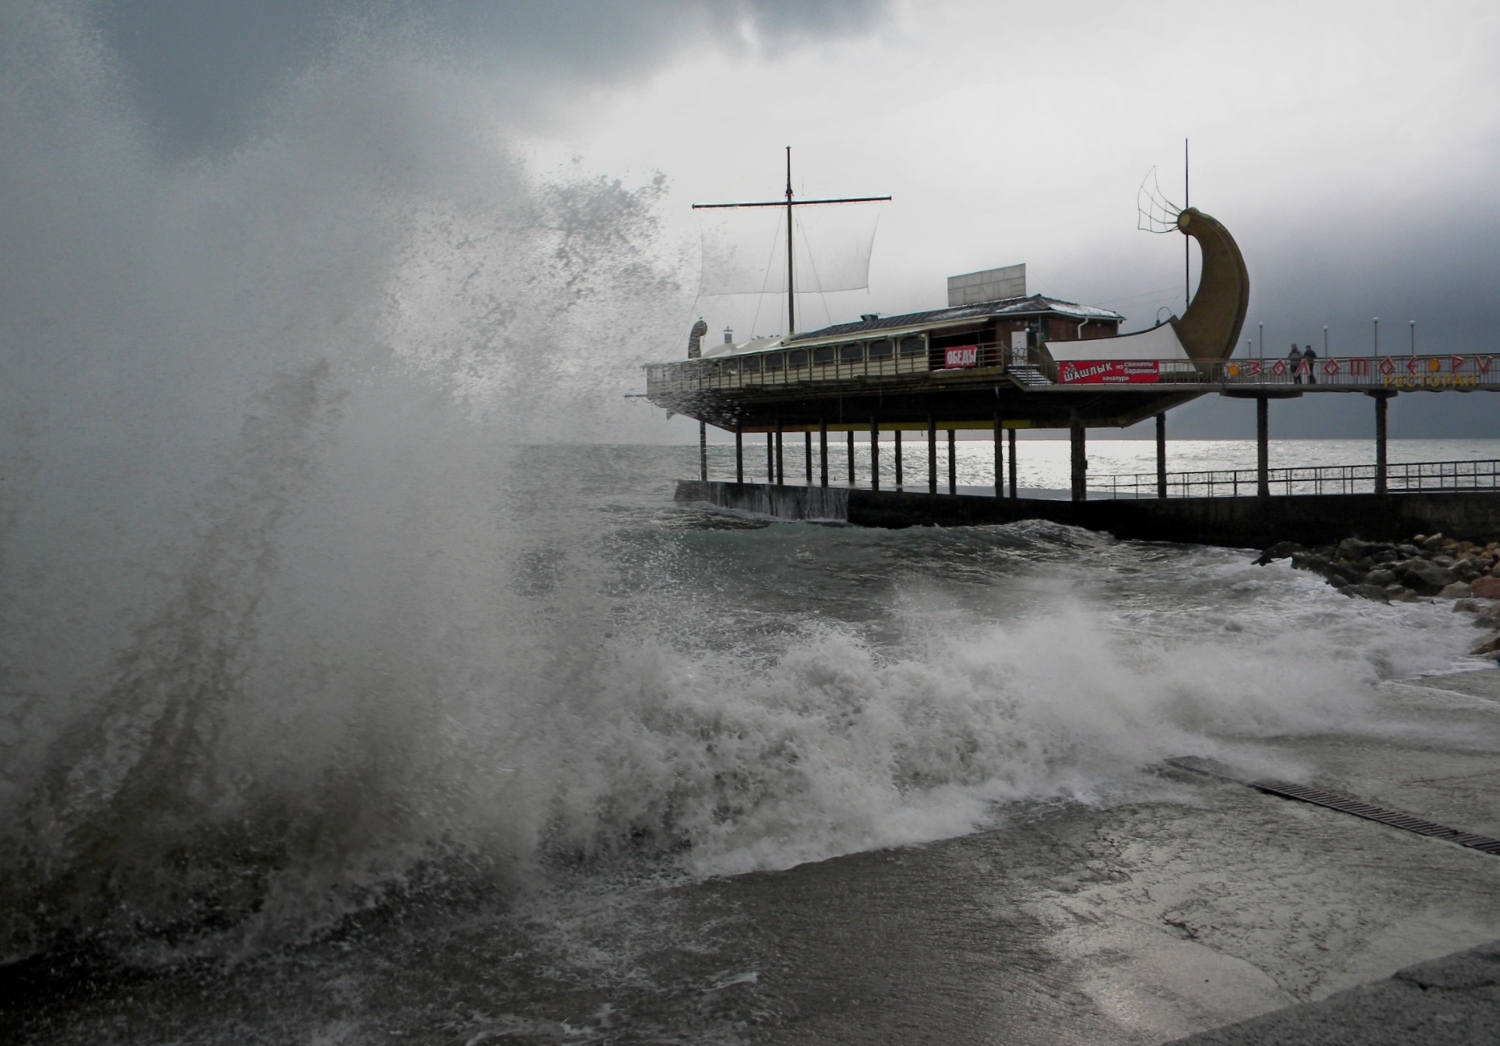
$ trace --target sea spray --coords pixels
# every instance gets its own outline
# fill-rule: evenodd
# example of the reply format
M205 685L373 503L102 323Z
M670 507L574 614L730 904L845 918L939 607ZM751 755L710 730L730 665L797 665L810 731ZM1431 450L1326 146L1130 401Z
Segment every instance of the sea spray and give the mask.
M508 493L507 467L521 441L594 431L622 407L613 389L639 352L642 317L675 301L671 273L650 256L660 179L639 188L577 173L549 185L529 178L475 108L450 103L466 74L418 55L362 54L359 39L281 91L265 115L266 134L229 155L181 167L158 160L136 115L115 104L121 80L71 8L5 5L5 178L0 213L25 266L4 288L4 484L0 494L0 751L0 956L12 960L69 940L142 959L231 954L315 932L347 913L445 876L498 875L530 852L538 814L511 762L556 691L545 680L547 634L510 593L539 550L571 543Z
M1129 794L1162 756L1218 751L1276 730L1314 731L1355 718L1373 678L1449 665L1468 634L1432 607L1356 607L1309 579L1226 552L1139 545L1049 526L877 532L725 519L672 506L670 479L695 467L689 451L537 444L614 432L642 360L665 351L641 332L672 329L681 303L653 238L660 187L566 174L552 186L526 173L495 136L481 84L441 62L361 54L357 39L276 95L262 135L231 154L176 167L154 157L107 61L66 14L5 5L2 184L0 223L21 246L0 289L3 483L0 491L0 959L17 960L78 944L135 963L254 957L326 934L356 914L432 902L460 921L473 896L502 907L526 884L635 869L701 875L769 867L966 832L1038 797L1091 803Z

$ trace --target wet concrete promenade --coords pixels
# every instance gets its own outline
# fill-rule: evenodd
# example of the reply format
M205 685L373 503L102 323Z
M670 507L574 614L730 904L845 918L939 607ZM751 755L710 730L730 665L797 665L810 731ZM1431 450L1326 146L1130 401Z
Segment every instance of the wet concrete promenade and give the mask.
M1291 1007L1263 1017L1177 1040L1181 1046L1427 1046L1433 1044L1488 1046L1500 1041L1500 940L1489 944L1403 969L1390 978L1349 989L1320 1002Z
M1500 938L1500 858L1312 805L1270 796L1234 781L1168 773L1159 800L1045 810L992 831L922 847L858 854L775 873L748 874L701 888L711 909L732 909L753 928L757 961L755 1041L779 1043L1001 1043L1018 1046L1100 1043L1156 1044L1198 1034L1191 1042L1250 1044L1500 1042L1493 942ZM1245 776L1293 779L1464 830L1500 837L1500 670L1492 669L1379 685L1370 719L1342 733L1263 739L1237 769Z

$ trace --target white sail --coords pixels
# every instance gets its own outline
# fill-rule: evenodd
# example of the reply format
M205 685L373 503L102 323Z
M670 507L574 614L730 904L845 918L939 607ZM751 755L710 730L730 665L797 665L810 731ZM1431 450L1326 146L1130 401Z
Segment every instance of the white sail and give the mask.
M702 252L700 295L785 294L787 290L786 238L786 210L779 206L698 209ZM823 293L864 289L868 286L869 265L879 214L878 203L799 204L793 209L795 289L799 293Z

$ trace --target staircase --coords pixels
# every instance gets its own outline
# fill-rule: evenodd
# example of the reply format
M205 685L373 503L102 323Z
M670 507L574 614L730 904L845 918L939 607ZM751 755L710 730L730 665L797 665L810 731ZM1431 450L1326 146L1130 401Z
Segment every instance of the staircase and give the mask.
M1023 387L1051 387L1052 383L1037 367L1029 365L1021 366L1013 365L1007 368L1007 374L1014 382Z

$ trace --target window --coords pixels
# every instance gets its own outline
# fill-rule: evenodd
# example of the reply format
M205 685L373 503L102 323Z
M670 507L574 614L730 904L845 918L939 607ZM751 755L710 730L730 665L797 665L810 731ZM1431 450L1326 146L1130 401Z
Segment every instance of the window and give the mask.
M760 361L759 357L749 356L743 359L741 366L744 373L758 373L760 369Z
M831 346L816 347L812 351L812 360L815 365L825 365L833 362L835 357L835 349Z
M873 360L890 358L893 352L893 343L889 340L878 340L870 343L868 347L868 357Z
M772 353L764 356L763 368L767 371L779 370L783 368L784 359L781 353Z
M806 367L808 363L808 351L805 349L792 350L788 355L788 363L789 367L796 368Z
M903 338L900 344L900 356L905 357L912 357L925 355L926 351L925 339L920 334Z
M728 375L732 375L737 373L739 369L739 360L724 360L721 365L724 374Z
M840 359L846 362L857 361L863 360L864 356L863 345L859 343L843 345L840 349Z

